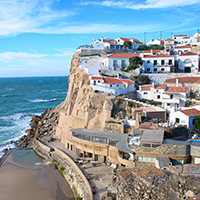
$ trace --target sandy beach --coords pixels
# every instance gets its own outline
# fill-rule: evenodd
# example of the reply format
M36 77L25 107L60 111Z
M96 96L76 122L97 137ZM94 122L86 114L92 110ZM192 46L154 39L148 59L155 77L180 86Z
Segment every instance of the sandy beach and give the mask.
M45 200L43 199L50 200L70 200L74 199L73 193L64 178L59 171L54 169L52 165L47 165L45 164L41 165L37 165L32 168L22 166L17 163L13 162L12 153L11 153L0 168L0 200Z

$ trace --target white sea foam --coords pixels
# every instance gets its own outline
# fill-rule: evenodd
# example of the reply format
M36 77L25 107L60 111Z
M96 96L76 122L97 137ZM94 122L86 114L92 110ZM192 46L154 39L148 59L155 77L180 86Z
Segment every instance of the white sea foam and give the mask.
M30 100L27 101L34 103L45 102L50 102L58 100L55 98L47 100L44 99L40 99Z
M51 164L51 162L46 160L43 160L43 162L39 162L34 165L47 165Z

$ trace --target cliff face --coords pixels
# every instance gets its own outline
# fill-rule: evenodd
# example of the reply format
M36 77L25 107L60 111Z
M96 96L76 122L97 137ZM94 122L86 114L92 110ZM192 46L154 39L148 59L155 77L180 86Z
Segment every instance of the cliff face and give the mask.
M59 113L59 117L58 124L56 128L56 136L61 139L64 144L66 139L71 137L71 129L78 128L85 128L97 130L104 130L105 121L110 119L111 111L113 107L113 102L116 97L102 92L95 92L90 85L89 75L82 69L78 68L79 62L79 53L75 53L72 60L71 64L70 73L68 81L69 83L69 87L66 99L62 104L62 108Z

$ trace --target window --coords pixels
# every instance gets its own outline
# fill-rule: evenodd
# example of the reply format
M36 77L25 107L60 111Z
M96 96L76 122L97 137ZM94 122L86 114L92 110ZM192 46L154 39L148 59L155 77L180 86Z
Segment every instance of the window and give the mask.
M119 85L116 86L119 87Z
M150 63L150 60L147 60L147 63Z
M174 97L174 95L170 95L170 99L173 99Z
M195 88L192 86L190 86L190 90L193 90Z
M80 134L73 132L72 131L72 136L78 138L80 138Z
M106 138L104 138L95 137L92 139L96 142L101 143L106 143Z
M171 65L172 64L172 60L169 60L169 65Z
M184 50L184 52L188 52L188 50Z
M154 63L152 64L157 65L157 60L154 60Z
M172 104L168 103L167 102L167 106L170 106Z
M157 68L154 68L154 72L158 71L157 70Z
M116 146L117 141L109 139L109 145L114 146Z
M115 66L116 68L117 64L117 60L113 60L113 66Z
M149 93L147 92L142 93L145 95L146 95Z
M150 68L147 68L147 72L151 71L150 70Z
M81 139L85 140L90 141L90 136L83 135L83 138Z
M121 62L121 66L124 67L125 67L125 60L122 60Z
M163 68L161 68L161 71L164 72L166 70Z
M161 60L161 65L164 65L165 64L165 60Z
M159 90L156 91L159 92Z
M197 119L193 119L192 124L193 125L195 125L195 120Z
M112 84L110 84L110 87L112 87Z
M98 80L98 83L100 83L100 80Z
M157 95L157 99L160 99L160 95Z
M177 117L175 120L176 123L179 123L180 121L179 117L178 119Z
M183 62L186 64L190 64L192 61L188 59L187 59Z

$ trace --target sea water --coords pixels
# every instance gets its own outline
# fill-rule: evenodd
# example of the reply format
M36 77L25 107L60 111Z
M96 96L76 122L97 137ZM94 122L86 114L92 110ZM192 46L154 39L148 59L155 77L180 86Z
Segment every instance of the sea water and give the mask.
M49 108L53 108L60 104L66 97L67 92L68 88L68 83L67 81L68 77L33 77L29 78L0 78L0 158L1 156L1 151L5 148L10 148L14 147L14 141L18 140L21 136L26 135L25 130L30 127L30 121L33 115L38 115L42 114L45 109Z

